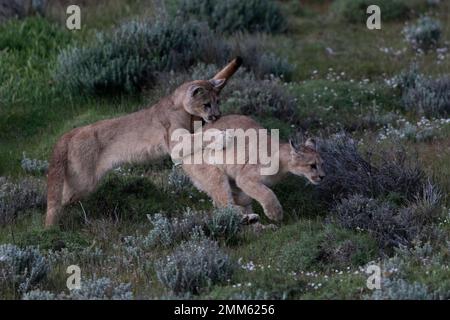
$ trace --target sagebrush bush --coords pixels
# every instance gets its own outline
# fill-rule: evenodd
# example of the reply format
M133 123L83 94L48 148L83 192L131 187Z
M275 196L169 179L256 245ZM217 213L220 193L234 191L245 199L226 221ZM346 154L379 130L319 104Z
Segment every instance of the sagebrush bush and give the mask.
M274 77L279 77L287 81L291 80L294 72L294 67L288 60L273 53L269 48L268 44L271 41L264 35L253 35L240 33L230 38L229 43L233 56L241 56L243 67L251 71L259 79Z
M159 213L152 216L148 215L149 221L153 224L153 228L145 238L144 241L147 246L160 246L167 247L179 242L190 238L197 228L203 230L207 219L205 213L196 211L189 208L187 208L180 219L176 217L171 219Z
M230 278L234 270L234 264L226 254L221 250L216 242L203 238L199 238L184 242L165 258L160 260L155 263L155 267L158 279L169 290L176 295L197 294L205 291L213 285L223 283Z
M414 24L406 26L403 31L406 41L410 43L413 48L425 50L426 51L434 47L438 44L442 31L441 25L439 21L427 16L423 16Z
M133 294L131 290L131 284L127 283L118 283L106 277L100 278L94 278L90 280L86 280L81 282L81 288L72 290L69 295L65 296L64 299L79 300L129 300L133 299Z
M48 165L49 167L48 161L45 160L33 159L27 157L25 152L23 152L23 154L21 162L21 166L24 171L28 173L40 173L38 174L46 173L48 170Z
M185 191L190 190L194 187L193 186L190 179L184 172L181 167L177 166L173 166L171 171L168 176L168 181L167 181L170 188L177 193L180 193Z
M374 290L374 291L370 299L379 300L429 300L434 298L428 291L427 287L422 284L417 282L411 283L403 279L392 279L383 277L381 283L381 289Z
M153 227L147 235L143 236L131 236L125 238L125 245L129 246L149 248L154 247L170 247L182 241L186 241L199 232L215 240L223 240L228 243L236 240L241 229L241 216L235 208L228 207L224 208L214 209L210 216L206 212L193 210L191 208L187 208L181 217L176 217L170 218L160 213L147 216Z
M383 21L386 21L403 19L408 16L409 10L407 1L397 0L379 0L375 3L370 0L334 0L330 8L330 12L339 19L352 23L365 23L368 16L366 12L368 6L375 4L380 7Z
M169 19L165 21L150 22L146 21L133 21L125 23L120 26L111 33L98 33L94 42L86 46L69 48L59 55L54 78L75 92L81 91L89 93L101 93L132 92L151 84L154 79L155 73L159 71L183 70L200 61L207 62L222 62L226 60L225 56L226 52L207 25L193 21L187 21L183 22L178 19Z
M46 193L43 185L41 181L33 178L26 178L16 182L4 177L0 177L0 226L10 223L13 221L19 212L30 208L43 207L46 202Z
M25 293L22 297L23 300L129 300L133 299L133 294L131 288L131 284L127 283L118 283L106 277L96 278L81 281L81 288L71 290L69 294L63 292L57 295L48 291L42 291L38 289Z
M32 290L28 292L27 292L22 296L22 300L54 300L56 299L56 295L53 293L45 290L35 289L37 290Z
M227 85L229 94L224 95L223 109L228 112L232 112L259 117L274 117L287 122L295 122L297 113L297 99L290 91L288 86L276 78L261 80L257 80L253 74L243 72Z
M223 239L227 242L231 242L236 239L241 229L242 214L234 207L227 207L223 208L218 208L213 211L212 215L209 219L207 223L207 231L210 236L214 239Z
M212 0L181 0L178 10L178 14L185 18L193 17L201 21L207 21L210 27L222 33L232 33L237 31L262 32L280 32L286 29L286 21L279 8L276 2L271 0L250 0L246 1L232 0L228 1Z
M2 244L0 247L0 289L4 290L11 289L11 288L18 292L23 293L29 290L45 279L50 271L49 265L45 258L41 254L39 250L31 247L21 248L11 244Z
M401 98L402 104L405 109L412 112L425 115L429 117L446 116L450 115L450 77L446 76L435 78L427 77L419 72L417 66L413 66L408 70L402 72L399 76L394 79L394 85L398 86L401 90L402 97Z
M417 195L415 201L410 202L407 206L401 207L396 206L387 201L365 197L357 194L341 200L335 207L333 217L336 222L343 227L351 229L369 232L379 243L380 248L389 250L394 247L407 246L411 246L413 242L426 239L429 240L433 226L432 224L437 221L441 213L440 207L441 193L434 185L428 183L423 186L423 191Z
M376 150L370 147L366 153L359 152L357 143L346 134L339 134L320 141L319 150L324 162L324 168L326 176L318 188L323 200L327 201L353 194L359 194L370 197L389 196L395 196L401 201L412 199L420 192L425 181L425 173L418 163L408 160L405 150L398 146L388 151L384 150Z

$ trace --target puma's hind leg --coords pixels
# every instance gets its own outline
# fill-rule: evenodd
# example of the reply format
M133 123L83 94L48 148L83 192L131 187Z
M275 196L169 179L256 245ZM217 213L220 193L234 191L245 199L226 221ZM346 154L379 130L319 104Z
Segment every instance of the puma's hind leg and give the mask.
M235 198L229 179L220 169L212 166L192 165L184 165L183 168L190 177L195 186L209 195L213 201L216 207L223 207L232 206L237 208L240 214L242 214L242 221L248 223L247 221L255 218L255 216L249 216L246 212L250 204L250 214L251 212L251 198L246 197L244 195ZM236 203L236 200L240 201L240 204Z

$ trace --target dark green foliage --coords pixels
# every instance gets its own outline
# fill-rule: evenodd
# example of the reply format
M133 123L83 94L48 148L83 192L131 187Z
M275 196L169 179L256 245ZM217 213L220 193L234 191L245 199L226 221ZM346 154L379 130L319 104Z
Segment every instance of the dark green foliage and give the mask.
M263 32L280 32L285 30L286 26L286 21L275 1L269 0L250 0L246 1L232 0L228 1L212 0L181 0L178 14L184 17L193 17L201 21L207 21L210 27L222 33L231 33L236 31Z
M322 231L315 232L301 236L299 240L287 243L280 257L281 261L280 265L286 270L291 271L316 270L316 268L327 270L340 269L364 265L376 256L378 252L374 240L369 236L359 233L348 231L341 228L330 226Z
M294 73L294 66L287 59L282 56L279 56L273 53L269 46L269 41L266 35L255 35L239 33L230 38L229 42L233 56L241 56L243 67L253 72L257 79L261 79L273 77L279 77L286 81L290 81Z
M423 191L417 195L415 201L409 203L409 205L404 207L398 207L388 202L365 197L358 195L353 195L346 199L342 199L336 206L334 212L334 218L341 226L352 229L369 232L378 242L381 249L389 250L394 247L407 246L411 246L415 241L426 240L431 240L433 229L432 223L435 223L441 214L440 206L441 195L439 190L429 182L423 187Z
M129 176L119 176L111 173L101 184L98 190L83 202L83 209L86 213L88 219L99 215L123 218L127 218L133 220L141 220L145 219L146 215L165 210L175 209L177 206L163 191L158 189L148 178ZM79 207L79 204L73 205Z
M207 62L225 61L225 51L218 45L213 44L218 42L207 25L193 21L185 22L175 19L154 22L144 21L140 22L134 21L126 23L109 33L99 33L93 43L82 47L74 47L65 51L60 54L55 72L55 79L75 92L81 91L89 93L104 93L133 92L151 84L154 79L155 73L159 71L183 70L200 61Z
M90 244L89 241L80 234L76 232L66 231L61 231L57 229L50 229L48 230L34 230L21 233L15 236L16 244L21 247L34 246L38 247L45 250L59 250L63 248L67 248L71 250L78 250L82 248L86 247Z
M345 135L337 135L331 138L321 141L319 146L321 155L324 160L325 179L318 187L323 199L328 201L349 195L359 194L370 197L386 197L393 193L398 195L402 201L410 200L421 191L426 177L425 173L418 163L409 160L404 149L399 146L388 151L371 148L364 153L360 152L355 141Z
M231 94L225 97L226 100L222 109L229 111L263 118L270 117L274 117L286 122L294 122L296 119L296 109L297 105L295 96L289 91L289 87L285 85L278 79L257 80L251 73L242 73L241 76L235 78L229 85L229 91Z

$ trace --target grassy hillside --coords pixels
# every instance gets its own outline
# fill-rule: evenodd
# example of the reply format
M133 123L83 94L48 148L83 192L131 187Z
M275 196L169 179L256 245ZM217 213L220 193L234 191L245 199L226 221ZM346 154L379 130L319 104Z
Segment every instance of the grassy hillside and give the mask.
M33 16L0 24L0 253L9 258L0 264L4 277L0 283L0 298L13 299L59 298L66 299L90 298L151 299L180 297L208 299L450 299L449 261L450 203L450 1L443 0L435 6L429 1L378 1L382 11L382 30L367 30L364 16L366 1L271 1L209 1L209 6L198 0L156 1L80 1L83 18L80 32L65 29L64 0L50 6L46 17ZM316 187L293 175L273 188L284 208L285 220L275 229L259 234L239 224L233 210L215 210L207 196L194 188L180 170L172 167L170 158L140 166L126 165L110 172L94 195L65 209L61 227L44 231L46 168L52 146L65 131L100 120L118 116L149 106L185 80L209 76L235 54L243 56L245 70L238 72L223 91L222 110L226 113L246 113L258 119L266 128L278 128L284 139L303 133L318 137L328 175L323 185ZM74 263L82 269L84 289L70 293L66 286L66 268ZM366 266L377 263L382 269L382 289L373 291L366 287ZM269 223L256 202L253 210ZM223 16L220 24L209 16ZM425 15L438 23L420 20Z

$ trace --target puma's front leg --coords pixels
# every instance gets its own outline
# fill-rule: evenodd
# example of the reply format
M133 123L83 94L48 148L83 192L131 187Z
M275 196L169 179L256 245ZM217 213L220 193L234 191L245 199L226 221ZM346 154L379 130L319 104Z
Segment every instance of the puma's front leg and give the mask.
M243 218L242 221L243 224L252 224L258 222L260 219L259 215L254 213L252 207L252 201L253 199L246 194L241 190L238 188L234 186L232 189L233 198L236 205L240 206L242 209Z
M281 221L283 217L283 211L282 207L273 191L262 183L258 181L247 180L245 177L239 177L236 181L237 186L243 190L246 194L254 199L260 203L264 210L265 215L272 220Z

